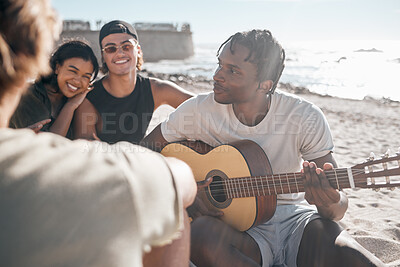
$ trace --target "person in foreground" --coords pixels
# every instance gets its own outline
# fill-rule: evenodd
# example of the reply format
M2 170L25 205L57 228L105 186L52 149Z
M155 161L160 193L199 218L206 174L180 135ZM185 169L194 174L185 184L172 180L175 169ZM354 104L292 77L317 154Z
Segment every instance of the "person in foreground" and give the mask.
M303 168L305 193L281 194L277 196L277 206L273 218L242 233L218 219L222 212L208 210L201 199L196 198L195 202L188 210L194 219L192 223L191 260L198 266L337 266L383 266L381 262L353 239L335 222L341 219L347 210L348 200L344 193L331 187L323 171L336 166L332 153L334 147L330 130L327 121L319 108L303 99L275 89L284 68L285 53L281 46L267 30L254 30L245 32L238 32L227 39L218 50L218 65L214 75L214 85L213 92L199 95L185 102L142 141L143 145L159 151L168 143L186 139L203 141L212 147L245 139L252 140L262 148L268 157L274 174L297 172Z
M110 143L121 141L126 141L137 144L144 137L154 111L163 104L167 104L175 108L193 95L171 82L153 78L146 78L137 73L143 67L143 54L139 42L138 34L131 24L123 21L115 20L104 25L101 29L99 35L99 44L101 48L103 65L102 72L106 75L100 80L94 83L94 90L89 93L77 111L74 125L76 138L93 139L96 135L100 140Z
M50 64L52 71L49 75L43 76L31 86L23 96L10 122L10 127L15 128L30 128L37 132L42 131L52 132L72 139L72 131L71 124L75 110L76 110L85 98L90 89L91 82L96 78L99 70L98 62L90 46L84 42L79 40L71 40L60 45L51 57Z
M143 249L147 251L152 246L163 246L150 252L144 262L145 266L189 266L189 220L183 209L193 202L197 189L190 168L184 163L175 159L165 158L145 148L127 143L111 145L83 140L74 141L49 133L36 134L29 129L8 129L9 121L22 95L28 86L28 80L44 74L48 68L48 56L59 33L59 25L56 15L47 0L2 0L0 7L0 204L0 257L2 266L142 266Z

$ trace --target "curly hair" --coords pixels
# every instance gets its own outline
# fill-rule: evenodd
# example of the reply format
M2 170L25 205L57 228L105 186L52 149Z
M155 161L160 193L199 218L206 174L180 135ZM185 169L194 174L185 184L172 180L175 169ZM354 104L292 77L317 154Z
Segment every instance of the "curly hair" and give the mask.
M54 42L58 38L61 28L61 24L54 10L51 8L48 0L2 0L0 6L0 97L9 89L18 85L30 78L32 79L39 75L47 73L50 69L48 63L48 57L51 52Z
M49 75L41 77L41 81L44 83L48 83L52 85L58 92L57 76L55 73L57 65L63 65L64 61L73 58L80 58L86 61L90 61L93 66L93 76L91 82L95 80L98 74L99 70L99 65L96 57L92 49L86 41L82 40L74 39L66 40L55 50L50 59L50 67L52 71Z
M216 55L218 56L223 46L229 42L230 42L230 50L233 55L235 51L235 44L239 44L249 49L250 53L245 60L255 64L257 67L257 77L260 82L271 80L275 83L269 92L271 95L275 90L284 68L285 55L285 51L268 30L250 30L252 31L239 32L229 37L219 48Z

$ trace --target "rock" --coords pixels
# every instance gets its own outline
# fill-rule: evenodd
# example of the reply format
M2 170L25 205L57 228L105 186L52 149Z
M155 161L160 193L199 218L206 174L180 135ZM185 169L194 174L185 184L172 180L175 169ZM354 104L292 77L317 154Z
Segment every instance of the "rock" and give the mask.
M384 52L381 50L379 50L375 48L371 48L373 49L362 49L356 50L353 52Z

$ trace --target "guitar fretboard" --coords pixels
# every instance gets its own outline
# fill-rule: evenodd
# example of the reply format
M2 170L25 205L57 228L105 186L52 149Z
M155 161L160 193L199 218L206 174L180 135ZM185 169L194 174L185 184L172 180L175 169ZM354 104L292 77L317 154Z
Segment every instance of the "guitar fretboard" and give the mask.
M250 197L272 195L294 193L304 192L304 179L302 173L296 173L278 174L274 175L255 177L243 177L227 179L220 182L224 183L225 193L228 198L235 198ZM336 189L350 188L355 186L351 184L351 179L349 179L349 173L347 168L340 168L327 171L325 171L326 176L332 187ZM355 176L358 174L363 173L363 170L355 170L351 169L351 176ZM358 181L354 178L356 183Z

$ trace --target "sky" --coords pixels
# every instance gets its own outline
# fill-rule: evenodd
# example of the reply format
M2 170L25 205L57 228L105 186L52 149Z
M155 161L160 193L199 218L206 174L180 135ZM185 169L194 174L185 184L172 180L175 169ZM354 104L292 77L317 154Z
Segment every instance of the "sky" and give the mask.
M195 43L220 43L236 32L257 28L270 30L278 40L297 41L322 40L400 40L400 0L203 0L199 1L181 0L148 0L144 1L100 0L52 0L52 4L58 12L62 19L77 19L90 21L94 30L99 19L105 22L115 19L121 19L132 23L137 22L190 23Z

